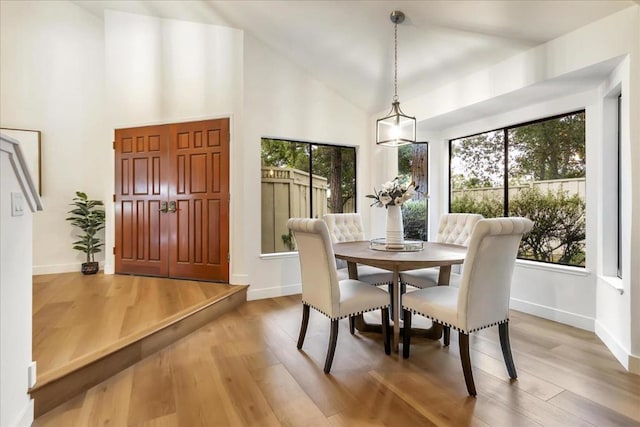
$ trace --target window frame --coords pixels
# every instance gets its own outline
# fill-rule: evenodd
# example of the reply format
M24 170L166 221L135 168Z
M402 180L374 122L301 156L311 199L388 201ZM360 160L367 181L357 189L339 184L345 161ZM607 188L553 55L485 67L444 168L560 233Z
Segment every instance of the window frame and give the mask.
M398 176L402 175L400 168L400 150L404 147L411 147L414 145L422 145L426 147L425 168L427 172L425 177L426 181L426 188L419 187L419 192L424 194L421 201L425 204L424 233L425 237L424 241L429 239L429 202L428 198L429 190L429 163L430 159L429 146L429 142L425 142L404 145L399 147L398 148L398 153L397 166ZM407 237L405 227L405 239L416 239L416 237L411 236ZM403 216L403 221L406 221L405 215L404 205L402 208ZM409 178L414 179L413 174ZM405 223L406 228L406 222Z
M576 114L584 114L586 123L586 108L576 110L562 113L537 119L491 129L463 136L448 139L449 160L448 173L448 212L451 212L452 197L451 197L453 189L451 163L452 165L452 145L454 141L473 137L492 132L502 132L504 144L503 153L504 158L503 181L503 217L509 217L509 138L509 131L516 128L527 126L549 121ZM554 262L550 262L525 258L517 258L520 260L549 265L579 268L580 269L586 269L586 265L577 265ZM618 120L620 120L620 113L618 113ZM586 147L586 135L585 137L585 149ZM585 258L586 256L586 244L585 246ZM620 144L620 136L618 133L619 142ZM618 203L620 203L620 198L618 197ZM585 178L587 173L585 168ZM620 192L620 187L617 191Z
M622 108L622 92L617 97L617 172L617 242L617 259L616 274L618 278L623 279L622 269L623 271L622 256L622 199L621 195L622 183Z
M358 164L357 155L358 153L357 146L342 145L298 140L279 137L272 137L262 136L260 139L262 151L262 143L264 139L275 141L287 142L288 143L304 145L308 156L309 172L309 188L313 189L313 147L324 147L353 150L354 176L354 190L353 197L354 201L353 208L354 213L358 212L358 205L354 202L357 200ZM297 253L297 250L293 251L271 252L263 252L261 246L261 256L268 257L280 256L286 254ZM313 218L314 198L312 195L309 199L309 218ZM263 231L261 225L261 237ZM261 160L261 169L262 167L262 158Z

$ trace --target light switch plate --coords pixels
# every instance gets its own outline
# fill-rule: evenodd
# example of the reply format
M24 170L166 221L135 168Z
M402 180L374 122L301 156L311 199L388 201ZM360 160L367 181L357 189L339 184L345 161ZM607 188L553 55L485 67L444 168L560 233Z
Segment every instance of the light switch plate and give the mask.
M11 216L20 216L24 215L24 198L22 192L11 192L11 206L12 210L11 212Z

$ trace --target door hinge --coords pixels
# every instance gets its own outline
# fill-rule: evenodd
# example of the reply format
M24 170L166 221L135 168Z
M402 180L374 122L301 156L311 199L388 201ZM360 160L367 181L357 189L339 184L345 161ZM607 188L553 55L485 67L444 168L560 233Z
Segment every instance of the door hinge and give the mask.
M230 254L228 251L227 257L227 261L230 262Z
M114 245L113 249L113 253L115 256L116 252L116 248Z
M113 202L116 202L116 194L113 194Z
M228 201L232 200L231 199L231 195L232 194L228 193Z
M116 141L113 141L112 147L115 151L116 147Z

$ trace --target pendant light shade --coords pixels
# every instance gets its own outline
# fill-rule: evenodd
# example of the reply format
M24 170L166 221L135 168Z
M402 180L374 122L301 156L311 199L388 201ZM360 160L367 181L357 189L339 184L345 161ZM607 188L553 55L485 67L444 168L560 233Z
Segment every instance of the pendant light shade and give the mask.
M411 143L415 143L416 137L416 119L403 113L401 109L398 101L393 101L391 109L387 116L377 120L376 139L376 143L380 145L391 146L399 146Z
M376 144L388 146L399 146L416 142L416 119L402 112L397 93L397 24L403 22L405 18L404 12L399 11L395 11L390 14L390 19L394 25L394 95L391 109L386 116L377 120L376 127Z

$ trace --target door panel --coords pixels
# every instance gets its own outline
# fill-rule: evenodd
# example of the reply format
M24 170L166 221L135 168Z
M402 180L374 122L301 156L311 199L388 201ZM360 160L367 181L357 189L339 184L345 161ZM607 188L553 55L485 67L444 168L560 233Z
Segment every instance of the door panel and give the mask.
M164 276L168 275L168 230L169 222L160 210L162 202L166 200L168 186L162 182L162 176L168 172L168 136L163 126L151 126L139 128L115 130L116 154L116 198L115 202L116 220L116 263L115 267L116 273L126 273Z
M176 201L176 213L171 216L172 240L171 246L177 249L170 254L169 269L173 277L187 277L228 282L229 220L228 216L229 202L229 188L228 184L229 168L229 140L228 119L170 125L171 140L170 157L173 163L169 188L170 199Z
M116 130L116 272L174 277L228 282L229 220L229 119L220 119L196 122Z

